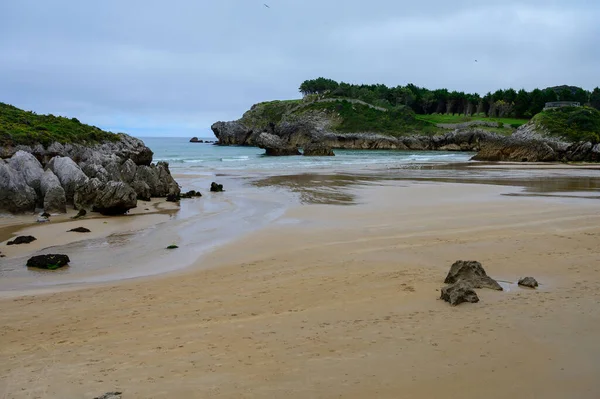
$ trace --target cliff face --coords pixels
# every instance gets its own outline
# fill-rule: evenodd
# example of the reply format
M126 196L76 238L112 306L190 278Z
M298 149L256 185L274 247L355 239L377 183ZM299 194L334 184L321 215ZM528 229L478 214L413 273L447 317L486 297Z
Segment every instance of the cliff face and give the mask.
M477 126L465 126L449 132L427 130L408 112L393 113L376 107L339 100L328 99L320 104L303 104L299 102L290 102L272 109L269 103L258 104L244 114L240 120L229 122L217 122L211 127L220 145L237 145L258 146L269 150L268 143L276 141L279 149L286 148L282 153L294 153L294 149L312 144L341 149L383 149L473 151L479 153L472 159L486 161L506 161L529 162L580 161L600 162L600 148L595 139L595 133L581 130L588 126L587 119L582 127L561 128L562 118L569 120L581 120L581 114L587 115L587 109L560 110L567 115L543 113L508 136L489 132ZM597 116L590 110L592 121ZM359 128L372 125L372 130ZM258 138L264 133L270 135Z

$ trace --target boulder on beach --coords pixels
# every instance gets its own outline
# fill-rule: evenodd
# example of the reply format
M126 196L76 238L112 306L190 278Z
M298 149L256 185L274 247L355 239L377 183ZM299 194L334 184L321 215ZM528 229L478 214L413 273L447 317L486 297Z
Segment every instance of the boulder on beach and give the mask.
M445 284L453 284L459 281L463 281L469 284L473 288L489 288L495 290L502 290L502 288L498 283L498 282L488 276L480 263L476 261L465 261L459 260L454 263L444 281Z
M67 231L70 232L87 233L91 232L92 231L84 227L78 227Z
M97 178L91 178L86 181L82 184L78 186L74 194L73 202L75 209L80 209L91 210L95 203L96 199L98 195L104 188L105 184Z
M93 210L104 215L117 215L126 213L130 209L135 208L137 204L137 197L135 191L128 185L122 182L109 181L104 187L96 196L93 206Z
M34 189L27 185L20 173L2 161L0 164L0 208L13 213L34 212L36 204L36 193Z
M36 238L32 236L19 236L14 239L14 240L7 242L7 245L13 245L28 244L36 240Z
M441 299L449 303L453 306L455 306L465 302L475 303L479 302L479 298L473 288L468 282L463 281L459 281L455 283L442 288L441 291Z
M45 212L51 212L66 213L66 194L57 176L50 170L46 170L43 174L40 180L40 185L43 201L43 205Z
M151 199L151 192L150 188L146 182L137 180L131 183L131 187L133 188L136 193L139 200L146 201L150 201Z
M26 264L27 267L32 267L36 268L54 270L65 266L69 264L70 260L67 255L59 254L49 254L45 255L40 255L34 256L29 259Z
M538 287L538 283L536 279L532 277L524 277L526 278L522 278L518 281L518 285L521 286L532 288L536 288Z
M212 182L210 187L210 191L213 192L222 192L223 190L223 185L221 184L215 183L217 182Z
M108 392L100 396L93 398L96 399L121 399L122 397L122 392Z
M44 171L40 162L30 153L20 150L12 156L8 162L9 166L21 174L26 184L34 189L38 194L40 191L40 180Z
M88 181L88 178L78 165L69 157L56 156L50 160L47 166L58 178L65 192L66 198L69 202L73 200L76 189Z

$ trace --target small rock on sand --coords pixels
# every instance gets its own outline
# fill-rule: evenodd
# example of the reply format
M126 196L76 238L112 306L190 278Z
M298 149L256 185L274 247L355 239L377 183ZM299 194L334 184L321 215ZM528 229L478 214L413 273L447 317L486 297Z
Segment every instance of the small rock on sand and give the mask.
M86 233L88 233L92 231L84 227L78 227L73 229L72 229L67 232L71 232Z
M442 288L441 291L441 297L444 301L449 302L453 306L459 305L464 302L476 303L479 302L479 298L473 288L468 282L463 281L459 281L455 283Z
M36 238L32 236L19 236L14 239L14 240L7 242L7 245L13 245L28 244L36 240Z
M526 278L522 278L518 281L518 285L521 286L532 288L536 288L538 287L538 283L535 278L531 277L524 277Z
M212 182L210 187L210 191L213 192L222 192L223 190L223 185L221 184L215 183L217 182Z
M121 399L122 397L122 392L108 392L100 396L93 398L96 399Z

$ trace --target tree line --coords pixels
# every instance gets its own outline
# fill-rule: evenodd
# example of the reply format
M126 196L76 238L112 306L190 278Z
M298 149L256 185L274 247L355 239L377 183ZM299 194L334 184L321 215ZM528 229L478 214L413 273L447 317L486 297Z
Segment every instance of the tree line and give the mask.
M411 84L404 86L388 87L384 84L360 85L346 83L320 77L319 78L305 81L300 85L299 90L304 96L316 95L320 97L340 97L355 98L379 106L389 108L400 106L410 107L416 114L459 114L470 115L482 113L490 117L504 117L529 118L542 111L546 102L565 101L571 101L578 102L582 105L588 105L600 110L600 88L596 88L591 92L578 87L570 86L559 86L529 91L523 89L517 90L511 88L488 93L483 96L477 93L467 93L443 89L431 90Z

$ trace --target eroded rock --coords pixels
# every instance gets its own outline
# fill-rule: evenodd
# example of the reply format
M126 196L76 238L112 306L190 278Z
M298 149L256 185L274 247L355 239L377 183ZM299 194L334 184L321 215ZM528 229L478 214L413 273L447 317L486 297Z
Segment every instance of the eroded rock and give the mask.
M453 264L444 282L446 284L453 284L459 281L463 281L469 284L473 288L489 288L495 290L503 290L499 283L487 275L481 264L476 261L465 261L459 260Z
M479 299L471 284L464 281L459 281L455 283L442 288L441 291L441 297L444 301L449 302L453 306L455 306L465 302L475 303L479 302Z
M518 281L518 285L521 286L532 288L536 288L538 287L538 283L535 278L531 277L524 277L526 278L522 278Z

